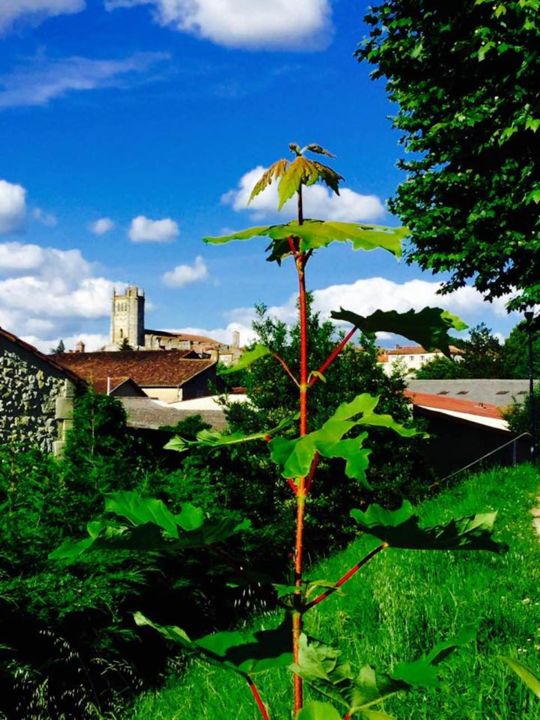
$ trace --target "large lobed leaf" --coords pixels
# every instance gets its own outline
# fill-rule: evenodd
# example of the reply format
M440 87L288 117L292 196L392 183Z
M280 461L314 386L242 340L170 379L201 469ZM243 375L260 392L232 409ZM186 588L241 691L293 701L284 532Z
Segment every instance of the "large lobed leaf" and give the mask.
M291 627L290 620L286 619L276 629L251 632L227 631L208 635L196 640L191 640L181 628L174 626L162 626L151 621L138 611L133 617L138 626L150 626L166 638L178 644L190 653L212 664L227 667L243 675L249 675L270 669L288 666L292 660L291 643Z
M257 236L264 236L269 238L273 241L270 247L272 252L268 259L280 262L285 257L291 253L287 241L289 237L299 238L299 250L303 252L328 246L334 242L350 242L355 250L373 250L379 248L387 250L396 256L401 256L401 242L408 233L407 228L395 228L383 226L332 221L311 220L307 219L300 225L297 221L276 225L258 226L224 236L204 238L204 242L214 244L223 244L237 240L247 240Z
M370 505L366 513L357 509L351 510L351 515L361 530L376 537L385 542L391 547L408 549L431 550L486 550L499 553L504 551L507 547L492 540L493 525L496 518L496 512L473 515L451 520L448 523L424 528L420 527L420 519L410 502L404 501L399 509L392 511L375 504Z
M249 527L249 521L238 522L229 518L210 519L205 517L202 510L188 503L182 505L181 512L175 515L168 510L162 501L152 498L144 498L134 492L124 491L107 496L105 511L116 515L129 523L102 521L94 521L87 524L88 537L78 541L69 539L49 555L49 559L76 562L82 554L90 550L130 550L146 552L156 552L175 551L215 544Z
M336 320L343 320L352 324L364 333L389 332L401 335L416 342L428 351L438 349L450 356L449 344L452 339L448 334L450 329L461 330L467 329L467 325L456 316L439 308L426 307L418 312L413 310L403 313L395 311L383 311L379 310L368 316L362 316L342 308L338 311L333 311L330 316Z
M344 438L351 429L367 426L385 427L407 437L418 434L416 430L407 428L396 422L389 415L374 413L380 398L362 393L349 403L342 403L331 418L318 430L296 439L289 439L282 437L275 437L270 443L271 457L280 468L282 475L286 478L298 478L307 476L316 453L328 458L341 458L346 461L345 472L348 476L366 484L365 476L370 450L362 445L368 435L364 432L353 438Z
M291 670L305 680L309 685L341 707L342 711L351 715L359 713L361 717L373 719L389 717L379 711L371 710L372 706L378 705L388 697L398 692L411 690L417 688L432 687L438 685L437 666L458 648L473 640L475 636L475 628L470 626L463 629L457 637L437 644L428 654L417 660L409 663L399 663L391 673L378 673L369 665L363 666L358 673L354 673L349 663L342 661L340 651L317 641L309 641L305 635L301 637L298 663L290 666Z

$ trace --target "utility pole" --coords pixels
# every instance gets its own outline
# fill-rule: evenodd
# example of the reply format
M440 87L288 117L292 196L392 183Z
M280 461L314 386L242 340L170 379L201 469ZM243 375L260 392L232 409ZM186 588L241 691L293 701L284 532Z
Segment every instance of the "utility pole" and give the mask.
M526 325L528 344L528 366L529 388L530 420L531 444L531 459L534 464L536 462L538 454L537 429L536 404L534 389L533 358L533 335L534 329L533 325L534 315L534 311L527 311L524 313L526 320Z

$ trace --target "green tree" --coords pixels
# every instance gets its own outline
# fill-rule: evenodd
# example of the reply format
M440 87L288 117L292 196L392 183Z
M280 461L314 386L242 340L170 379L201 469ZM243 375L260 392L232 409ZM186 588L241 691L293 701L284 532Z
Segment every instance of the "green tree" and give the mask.
M63 339L60 339L56 347L50 349L50 354L61 354L65 352L65 345Z
M521 379L528 378L529 374L529 365L528 332L526 323L520 323L513 328L505 342L503 349L504 359L504 364L507 377ZM536 379L540 377L540 326L536 326L532 331L533 349L533 375Z
M498 339L483 322L471 329L469 338L465 340L455 341L463 353L455 361L447 358L436 358L422 367L416 374L417 379L425 379L500 378L505 377L505 364L503 347Z
M128 337L124 337L121 343L118 344L118 350L121 352L131 352L135 349L130 345Z
M508 306L516 310L540 302L540 267L538 161L540 156L538 102L539 45L539 0L458 0L448 3L425 0L387 0L372 8L366 18L371 33L357 52L357 57L374 65L373 78L386 78L389 97L399 107L392 124L402 133L401 142L409 156L397 165L408 174L388 206L409 227L412 243L407 260L418 262L422 268L452 273L443 285L443 292L459 288L471 279L488 300L518 290Z

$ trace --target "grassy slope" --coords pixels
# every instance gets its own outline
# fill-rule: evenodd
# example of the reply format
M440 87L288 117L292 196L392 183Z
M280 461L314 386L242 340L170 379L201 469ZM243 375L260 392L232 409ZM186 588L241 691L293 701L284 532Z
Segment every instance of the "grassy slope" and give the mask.
M540 487L540 474L527 465L516 470L501 470L477 475L422 506L422 516L429 524L446 520L452 515L463 515L485 510L498 509L497 538L510 544L511 549L504 557L489 553L444 553L389 550L378 557L346 586L341 596L333 595L306 618L310 633L331 644L338 644L357 668L367 662L381 669L390 668L400 660L411 660L476 618L481 623L476 642L452 657L442 668L443 686L437 690L401 695L387 702L384 709L402 720L540 720L540 703L496 657L502 653L514 656L540 672L540 542L533 534L529 512ZM194 663L180 680L172 680L160 693L142 695L130 720L230 720L255 720L259 716L243 680L222 670ZM273 720L289 718L290 679L286 673L258 675L258 684L272 711ZM371 540L362 538L312 570L311 577L335 579L362 556ZM273 617L266 617L258 624L273 625Z

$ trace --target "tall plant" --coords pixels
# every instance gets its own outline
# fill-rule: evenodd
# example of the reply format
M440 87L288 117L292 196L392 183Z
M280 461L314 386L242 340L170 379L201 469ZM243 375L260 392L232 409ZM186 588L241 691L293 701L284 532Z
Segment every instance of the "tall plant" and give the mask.
M195 446L213 448L248 442L266 442L282 482L286 482L294 499L296 516L292 584L277 583L264 574L239 567L223 547L223 541L246 527L246 522L207 518L201 510L185 503L180 514L172 514L161 501L126 492L109 495L105 507L117 520L89 524L87 539L66 543L52 554L52 558L73 561L90 549L130 549L166 552L205 546L221 561L225 560L243 583L270 598L283 610L283 620L277 628L253 633L221 632L192 641L180 627L158 625L137 612L134 620L140 625L150 626L192 654L212 663L226 666L247 680L261 717L270 720L270 711L252 679L255 673L287 665L293 673L292 709L295 720L383 719L389 717L376 708L391 694L436 683L436 666L457 647L472 638L470 629L465 629L457 638L441 643L423 657L411 663L399 663L390 674L377 674L369 665L354 673L335 648L323 645L304 633L304 618L382 552L392 548L445 550L479 549L498 552L502 549L491 537L495 512L461 518L440 526L423 527L413 506L407 502L394 512L372 504L366 511L352 510L351 515L360 530L377 538L379 543L334 582L306 580L304 572L304 520L320 457L342 459L344 475L367 488L366 472L370 451L364 445L369 427L385 428L407 437L418 432L395 422L389 415L377 413L378 397L364 393L343 404L318 428L311 430L308 398L358 329L365 332L387 331L399 333L429 349L437 348L449 353L449 329L465 327L458 318L436 307L404 313L378 311L365 317L342 308L332 313L334 319L350 322L352 328L317 369L310 367L307 307L306 270L315 252L335 242L349 241L355 250L383 249L398 257L406 229L371 225L304 219L302 189L320 181L338 195L341 176L319 160L319 156L333 157L320 145L289 145L294 159L280 159L265 172L250 194L252 199L273 183L277 183L279 208L295 196L298 217L289 223L261 226L205 241L216 244L262 236L270 239L268 260L277 262L292 261L297 271L300 338L297 369L260 343L246 353L230 372L247 368L262 357L273 356L298 392L298 411L275 427L248 435L201 430L195 440L176 437L167 444L170 449L184 452ZM326 699L304 703L304 682Z

